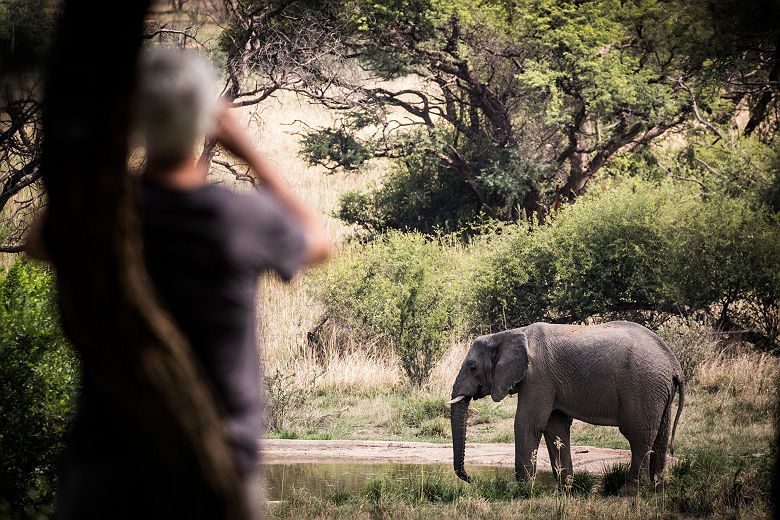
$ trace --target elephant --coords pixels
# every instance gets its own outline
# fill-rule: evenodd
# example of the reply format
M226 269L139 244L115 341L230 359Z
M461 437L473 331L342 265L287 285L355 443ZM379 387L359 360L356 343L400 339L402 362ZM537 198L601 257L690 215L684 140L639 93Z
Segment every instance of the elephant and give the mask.
M515 476L518 481L527 480L535 471L535 453L543 434L558 482L573 472L570 445L570 427L574 418L596 425L617 426L631 446L631 463L622 495L635 491L641 470L646 460L650 477L664 477L667 446L672 454L674 436L684 403L684 377L680 364L671 350L659 336L639 324L623 320L589 326L539 323L476 338L471 345L453 385L450 404L455 473L464 481L472 481L464 469L466 418L469 402L490 395L496 403L510 394L517 394L517 408L514 424L515 446ZM680 393L671 438L669 434L671 407L676 393Z

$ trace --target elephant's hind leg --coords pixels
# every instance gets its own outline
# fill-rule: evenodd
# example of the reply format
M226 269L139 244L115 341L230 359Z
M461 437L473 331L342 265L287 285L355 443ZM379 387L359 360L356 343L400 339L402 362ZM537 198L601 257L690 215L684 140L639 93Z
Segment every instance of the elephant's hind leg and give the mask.
M621 426L620 430L628 440L631 448L632 458L630 467L625 484L618 493L625 496L634 494L637 490L639 483L639 477L642 473L648 467L652 453L652 447L654 440L658 434L657 428L647 430L639 428L625 429Z
M544 431L544 436L552 467L555 478L560 483L565 482L566 476L572 474L572 465L570 439L570 427L573 419L559 410L554 410L551 414Z
M670 433L670 426L671 406L667 406L661 418L659 429L653 444L649 462L649 474L651 479L658 477L660 483L663 483L664 476L664 472L666 465L666 456Z

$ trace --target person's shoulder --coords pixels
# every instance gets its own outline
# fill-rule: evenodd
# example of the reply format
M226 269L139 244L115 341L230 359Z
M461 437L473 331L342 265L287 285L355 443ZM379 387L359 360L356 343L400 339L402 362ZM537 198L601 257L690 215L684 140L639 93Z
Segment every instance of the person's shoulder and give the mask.
M202 188L198 195L203 202L213 207L216 212L224 218L235 218L240 217L253 209L256 204L253 200L251 193L241 193L220 184L208 184Z
M280 217L286 217L286 213L278 202L271 194L262 189L245 192L233 193L232 206L232 211L240 215L247 216L251 215L264 219L262 220Z

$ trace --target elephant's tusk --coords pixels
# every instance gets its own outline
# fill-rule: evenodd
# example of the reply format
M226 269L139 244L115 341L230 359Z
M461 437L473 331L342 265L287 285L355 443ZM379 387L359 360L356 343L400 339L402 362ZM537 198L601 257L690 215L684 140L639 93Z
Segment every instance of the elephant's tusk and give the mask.
M466 397L464 395L460 395L447 402L446 404L453 404L460 401Z

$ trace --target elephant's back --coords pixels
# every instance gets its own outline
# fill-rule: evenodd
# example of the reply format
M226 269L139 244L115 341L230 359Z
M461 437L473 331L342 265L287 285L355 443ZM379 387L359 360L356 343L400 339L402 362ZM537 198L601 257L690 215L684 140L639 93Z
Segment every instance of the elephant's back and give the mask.
M588 359L601 364L605 358L614 361L606 365L615 366L615 361L620 361L624 369L631 371L640 370L651 370L672 376L677 375L682 376L682 370L679 362L670 348L657 334L637 323L624 321L613 321L596 325L568 325L539 323L533 325L538 326L546 344L554 343L559 346L555 350L558 355L577 360Z

